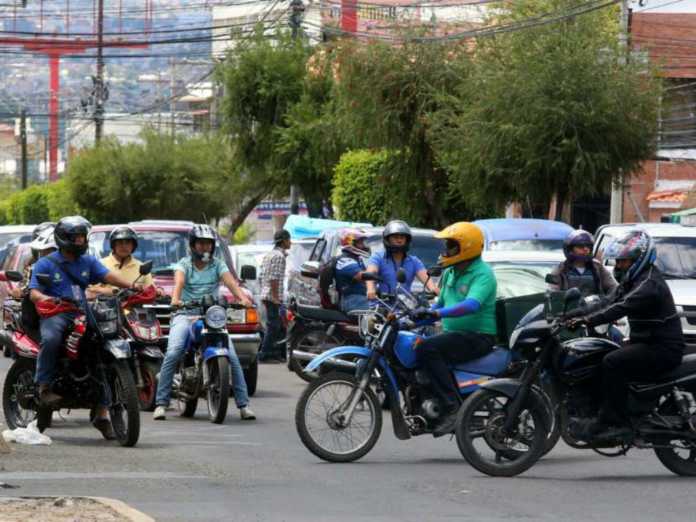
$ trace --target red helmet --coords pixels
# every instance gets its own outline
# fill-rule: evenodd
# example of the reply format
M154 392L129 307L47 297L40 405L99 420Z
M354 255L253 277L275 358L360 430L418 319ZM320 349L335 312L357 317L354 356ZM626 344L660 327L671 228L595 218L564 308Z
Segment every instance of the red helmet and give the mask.
M358 229L346 229L341 232L340 239L341 248L344 253L350 254L363 257L366 257L370 255L370 249L363 243L367 237L365 233ZM358 245L361 241L363 245Z

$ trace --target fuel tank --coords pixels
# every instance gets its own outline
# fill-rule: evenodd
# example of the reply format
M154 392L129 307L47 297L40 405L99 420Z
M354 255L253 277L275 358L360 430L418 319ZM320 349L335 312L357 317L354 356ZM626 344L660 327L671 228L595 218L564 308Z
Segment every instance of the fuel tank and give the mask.
M558 374L562 380L568 384L574 384L597 375L605 355L619 348L619 345L603 338L584 337L569 340L562 343L557 353L555 364Z
M401 364L406 368L410 369L416 367L418 360L417 345L423 340L422 336L409 331L399 331L394 346L394 353Z

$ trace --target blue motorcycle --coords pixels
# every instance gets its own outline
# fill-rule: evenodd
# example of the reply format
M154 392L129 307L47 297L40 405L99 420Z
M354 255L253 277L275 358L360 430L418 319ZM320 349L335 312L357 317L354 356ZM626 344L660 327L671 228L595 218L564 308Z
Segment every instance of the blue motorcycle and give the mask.
M415 436L431 433L442 413L440 403L431 389L428 374L420 369L418 357L418 345L424 338L423 334L412 331L415 325L408 317L419 304L416 298L399 286L395 301L390 305L384 302L376 310L359 312L359 327L366 346L343 346L328 350L310 362L304 371L319 373L320 377L310 383L300 397L296 407L295 421L299 436L307 449L322 459L333 462L347 462L356 460L367 454L378 440L382 426L382 409L375 390L383 390L390 406L393 429L396 437L402 441ZM512 352L505 347L496 347L491 353L479 359L452 366L452 376L463 399L478 389L481 384L495 377L519 375L523 369L515 361ZM321 368L342 368L349 362L354 364L355 372L336 371L322 375ZM549 442L549 450L559 438L554 434L555 440ZM549 416L554 409L548 401Z
M207 399L209 418L211 422L219 424L223 422L226 416L228 404L231 393L230 342L227 330L227 309L235 306L222 300L218 302L211 296L207 296L199 301L192 301L182 306L187 309L200 311L200 316L193 316L188 336L186 352L179 364L173 381L172 396L178 401L181 417L194 417L199 398Z

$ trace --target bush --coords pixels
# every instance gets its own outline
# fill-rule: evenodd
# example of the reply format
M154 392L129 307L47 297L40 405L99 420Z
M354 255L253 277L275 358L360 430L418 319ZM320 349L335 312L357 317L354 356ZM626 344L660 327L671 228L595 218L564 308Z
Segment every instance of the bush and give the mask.
M36 224L46 221L56 221L64 216L80 212L72 201L65 179L54 183L34 185L22 191L16 192L0 203L0 224Z

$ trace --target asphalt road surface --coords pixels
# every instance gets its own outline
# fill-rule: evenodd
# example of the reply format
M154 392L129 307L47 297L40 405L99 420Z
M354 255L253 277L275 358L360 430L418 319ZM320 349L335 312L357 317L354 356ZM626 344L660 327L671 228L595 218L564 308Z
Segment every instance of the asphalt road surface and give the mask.
M583 521L689 521L696 515L696 480L676 477L663 467L651 451L632 451L626 456L612 459L566 447L561 443L537 465L520 477L505 479L487 478L469 467L461 457L453 440L422 437L403 442L394 438L388 417L385 421L381 438L371 453L355 464L328 464L308 453L296 434L293 417L295 404L304 384L282 364L261 366L258 391L251 404L258 416L257 422L242 422L233 406L223 426L208 423L202 401L195 419L180 418L172 411L166 421L152 421L151 414L145 413L138 447L128 449L104 440L89 424L85 411L76 412L54 421L54 427L46 432L53 440L52 446L14 446L11 455L0 455L0 481L19 488L0 490L0 495L93 495L119 499L161 521L419 521L445 520L506 521L516 520ZM0 361L0 382L11 362L3 357Z

